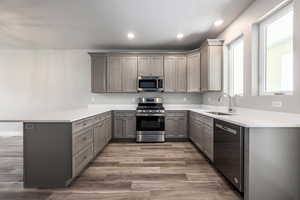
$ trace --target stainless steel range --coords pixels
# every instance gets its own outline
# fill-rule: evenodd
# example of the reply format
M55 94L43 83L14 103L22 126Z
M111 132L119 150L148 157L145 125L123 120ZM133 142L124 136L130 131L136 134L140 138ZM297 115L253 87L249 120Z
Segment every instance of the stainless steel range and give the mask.
M152 98L139 98L139 101L138 106L136 110L136 119L137 142L165 142L165 110L163 106L163 99L161 98L156 97Z

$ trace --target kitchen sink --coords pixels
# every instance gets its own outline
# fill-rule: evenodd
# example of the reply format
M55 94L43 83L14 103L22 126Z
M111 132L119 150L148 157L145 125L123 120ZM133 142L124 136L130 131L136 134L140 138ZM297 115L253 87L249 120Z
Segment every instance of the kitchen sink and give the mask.
M207 113L215 115L224 116L233 115L231 113L217 112L207 112Z

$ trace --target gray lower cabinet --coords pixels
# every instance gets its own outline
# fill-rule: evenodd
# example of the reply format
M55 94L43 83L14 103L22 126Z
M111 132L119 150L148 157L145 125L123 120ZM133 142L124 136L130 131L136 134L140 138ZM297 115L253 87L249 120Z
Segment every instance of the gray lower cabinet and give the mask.
M189 136L190 138L199 149L213 162L214 158L213 155L214 136L213 123L213 118L208 117L194 112L190 112L189 123L190 128L189 131Z
M94 141L93 145L94 151L94 156L96 156L99 152L103 150L107 143L108 144L112 137L112 125L111 120L112 122L112 116L111 112L108 112L97 116L96 121L97 119L97 121L93 128L94 129L93 133L94 133Z
M166 113L165 124L166 138L179 139L184 138L188 138L187 123L187 111L167 111Z
M113 138L116 139L132 139L136 138L136 118L135 111L114 111L114 123Z
M111 139L112 135L112 115L110 111L99 115L83 119L70 123L65 122L57 123L46 122L42 123L38 122L24 123L24 188L52 188L67 187L86 167L92 160L105 146Z
M101 121L96 124L95 125L93 129L94 129L94 141L93 145L94 149L94 155L97 155L103 148L106 144L106 134L105 125L105 121L103 118Z

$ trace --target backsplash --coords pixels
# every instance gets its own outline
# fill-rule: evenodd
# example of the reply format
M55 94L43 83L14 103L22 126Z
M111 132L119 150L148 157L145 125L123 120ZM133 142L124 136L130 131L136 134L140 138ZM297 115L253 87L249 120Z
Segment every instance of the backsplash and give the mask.
M136 104L137 102L137 98L142 97L161 97L164 99L164 103L171 104L201 104L202 102L202 95L198 94L178 94L158 93L140 93L134 94L114 93L116 94L110 93L112 94L92 94L91 97L91 103L94 104Z

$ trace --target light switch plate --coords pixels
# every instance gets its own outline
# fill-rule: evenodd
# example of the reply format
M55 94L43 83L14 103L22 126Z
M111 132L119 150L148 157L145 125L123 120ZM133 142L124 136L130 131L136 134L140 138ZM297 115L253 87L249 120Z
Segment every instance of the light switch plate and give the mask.
M274 107L281 108L282 106L282 101L272 101L272 107Z

